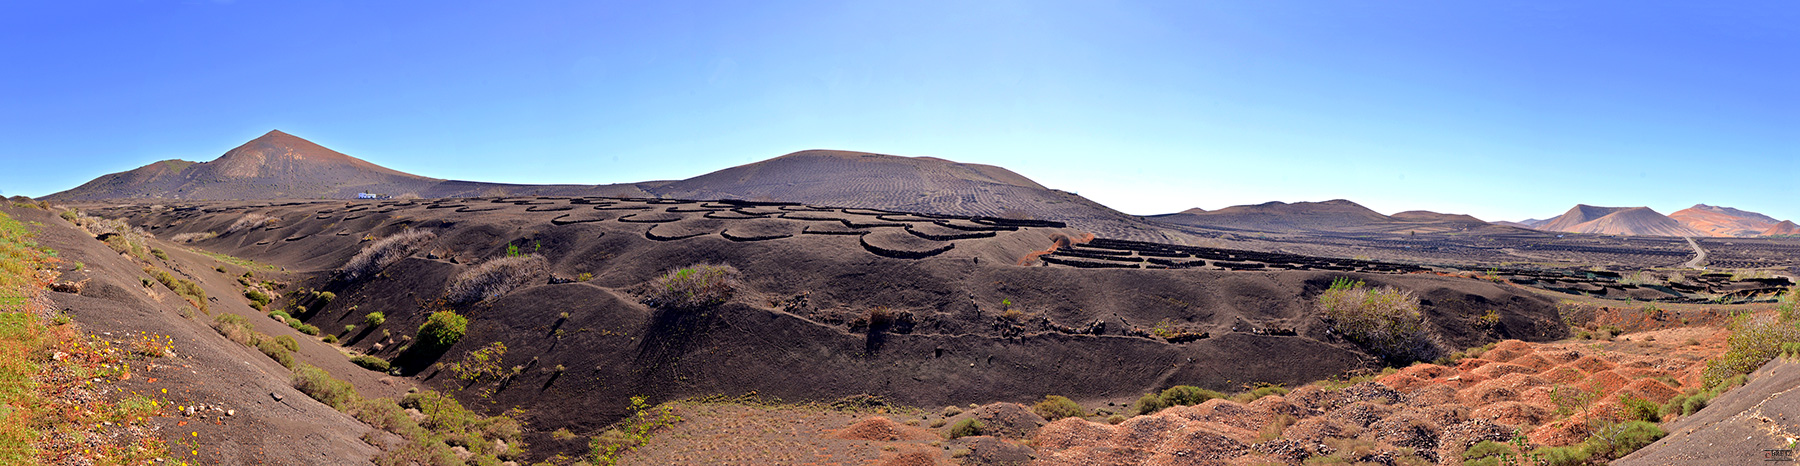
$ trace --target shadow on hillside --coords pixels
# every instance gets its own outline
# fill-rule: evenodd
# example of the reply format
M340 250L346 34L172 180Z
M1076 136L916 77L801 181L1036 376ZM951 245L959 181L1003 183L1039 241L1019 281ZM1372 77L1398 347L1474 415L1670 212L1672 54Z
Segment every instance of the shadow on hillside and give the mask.
M681 358L697 346L720 320L718 308L698 309L659 309L654 311L638 347L638 354L633 366L641 368L642 374L639 383L654 385L660 380L674 377L673 370Z

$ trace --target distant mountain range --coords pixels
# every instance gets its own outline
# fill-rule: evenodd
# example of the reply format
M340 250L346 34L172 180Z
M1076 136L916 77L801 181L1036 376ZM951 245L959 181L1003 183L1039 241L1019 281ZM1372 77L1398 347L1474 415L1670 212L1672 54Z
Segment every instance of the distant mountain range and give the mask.
M926 157L906 157L847 151L807 150L681 180L589 185L528 185L438 179L391 170L280 131L271 131L208 162L165 160L124 172L104 175L75 188L44 197L49 200L68 201L132 198L199 199L348 199L365 192L399 197L588 196L766 200L927 213L1054 220L1109 238L1178 243L1194 238L1194 230L1275 232L1430 233L1513 227L1549 231L1616 235L1705 236L1800 235L1800 226L1757 213L1702 204L1665 216L1645 207L1602 207L1579 205L1551 219L1488 223L1472 216L1421 211L1384 215L1347 200L1247 205L1208 211L1196 208L1168 215L1132 216L1069 192L1048 188L1005 168Z
M394 171L276 130L244 144L209 162L160 161L126 172L105 175L73 189L45 196L48 200L67 201L133 198L217 200L223 199L354 198L361 192L400 197L587 196L765 200L940 214L1024 218L1060 221L1101 236L1144 241L1179 242L1190 235L1117 211L1072 193L1047 188L1004 167L959 163L931 157L905 157L858 152L817 150L803 151L682 180L592 185L524 185L438 179Z
M1403 231L1428 232L1457 231L1489 226L1488 223L1467 215L1446 214L1424 211L1411 211L1398 213L1391 216L1381 214L1351 201L1339 199L1320 202L1299 202L1295 203L1273 202L1254 205L1234 206L1212 211L1195 208L1172 214L1155 215L1144 217L1151 220L1176 224L1211 228L1277 232L1398 232Z
M1762 214L1731 208L1699 204L1666 216L1646 207L1604 207L1578 205L1562 215L1535 223L1519 222L1524 226L1546 231L1619 235L1705 237L1749 237L1781 234L1778 225L1785 223L1792 226L1792 222L1783 222Z

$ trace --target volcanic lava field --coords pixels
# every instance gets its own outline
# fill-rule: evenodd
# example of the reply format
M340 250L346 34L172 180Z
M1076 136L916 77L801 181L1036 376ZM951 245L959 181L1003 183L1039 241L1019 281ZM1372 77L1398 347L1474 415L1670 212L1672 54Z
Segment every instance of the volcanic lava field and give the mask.
M1289 463L1335 453L1348 438L1375 442L1370 454L1415 457L1448 464L1475 441L1508 439L1523 427L1537 445L1567 445L1584 435L1543 391L1598 382L1605 397L1629 393L1661 403L1697 385L1699 362L1721 350L1729 313L1699 305L1770 303L1793 283L1785 279L1662 268L1641 272L1535 266L1484 267L1416 260L1354 258L1105 239L1050 221L940 215L769 202L586 197L513 197L370 201L150 201L77 204L82 213L124 220L176 256L159 264L211 291L215 312L242 314L270 334L294 333L310 358L369 356L394 363L389 375L339 361L319 366L374 396L417 386L450 392L477 411L512 413L525 423L531 460L584 454L587 438L644 411L626 401L636 397L686 413L690 421L672 428L691 443L652 443L627 461L648 464L734 462L801 463L801 450L853 462L1002 464L1023 461L1057 464ZM1319 319L1318 296L1341 279L1407 291L1417 297L1426 333L1443 357L1439 365L1350 380L1354 390L1308 385L1381 370L1388 362ZM652 303L657 278L696 265L730 266L738 279L734 296L706 309L665 309ZM1136 416L1139 398L1179 384L1230 393L1261 387L1299 387L1290 397L1262 396ZM1648 360L1640 347L1542 346L1583 333L1671 332L1688 325L1709 329L1661 338L1683 357ZM473 299L452 299L461 276L511 257L531 257L521 286ZM467 334L438 354L411 353L411 331L442 310L468 317ZM354 256L398 236L427 238L414 250L355 280L344 273ZM259 279L282 282L273 304L331 339L302 335L267 319L247 298ZM461 379L446 368L497 343L505 345L505 377ZM1060 421L1034 416L1029 405L1047 395L1068 396L1090 414ZM733 437L760 422L786 425L817 421L808 434ZM1564 246L1569 255L1661 257L1656 246L1630 254L1614 246ZM946 443L935 441L964 419L985 420L995 431ZM1260 430L1272 423L1301 428L1272 444ZM755 400L737 409L693 400ZM1655 315L1637 312L1646 301L1667 303ZM380 331L363 324L376 311L386 316ZM847 400L872 400L820 411L780 406L841 406ZM1748 241L1743 248L1780 248L1786 243ZM1420 411L1446 402L1462 411ZM766 455L745 449L769 441Z

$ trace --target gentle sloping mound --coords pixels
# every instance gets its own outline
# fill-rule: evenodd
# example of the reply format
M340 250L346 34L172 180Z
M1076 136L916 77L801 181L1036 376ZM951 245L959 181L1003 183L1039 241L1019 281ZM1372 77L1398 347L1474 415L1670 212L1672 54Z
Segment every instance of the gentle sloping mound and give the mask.
M875 417L855 423L843 429L829 434L835 438L851 440L888 441L901 441L924 440L938 437L925 429L901 424L885 417Z

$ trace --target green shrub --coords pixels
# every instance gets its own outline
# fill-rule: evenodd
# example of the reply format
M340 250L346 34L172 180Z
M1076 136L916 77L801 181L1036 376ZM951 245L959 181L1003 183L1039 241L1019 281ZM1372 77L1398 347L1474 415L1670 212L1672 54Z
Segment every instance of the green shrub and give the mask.
M1232 400L1240 403L1249 403L1264 397L1274 395L1286 395L1290 391L1281 385L1263 384L1233 397Z
M184 298L189 304L205 313L210 314L207 295L203 289L193 281L177 278L165 271L146 266L143 270L169 289Z
M1163 398L1154 394L1143 394L1143 396L1139 396L1137 405L1138 409L1138 414L1153 414L1169 406L1163 404Z
M373 328L382 325L385 321L385 315L381 312L371 312L365 316L364 323L364 327Z
M276 339L270 338L259 338L252 342L255 347L267 356L281 364L282 366L291 368L294 363L292 355L293 351Z
M1146 394L1139 398L1135 405L1138 414L1143 415L1152 414L1165 408L1168 407L1156 393Z
M391 366L389 362L381 358L368 355L359 355L350 359L351 362L367 369L374 371L386 373L391 370Z
M969 436L981 435L986 427L980 420L972 418L965 418L951 425L947 433L950 439L954 439Z
M1033 405L1032 411L1047 420L1052 421L1069 417L1083 417L1086 413L1085 409L1068 398L1057 395L1047 395L1045 399Z
M1642 421L1628 421L1605 426L1592 434L1586 443L1587 452L1605 459L1617 459L1650 444L1667 435L1666 431L1654 423Z
M1728 340L1728 348L1724 354L1708 362L1701 375L1707 388L1716 387L1732 377L1750 373L1776 357L1786 343L1800 342L1800 328L1790 322L1782 322L1778 319L1760 318L1744 315L1735 320L1732 325L1732 333Z
M352 324L346 324L343 329L343 334L349 334L354 332L358 325Z
M337 335L327 335L321 339L326 343L336 343L339 341Z
M495 341L481 348L466 354L459 360L450 364L447 369L452 373L457 380L467 383L476 382L491 378L499 378L504 370L503 356L508 348L501 342Z
M1546 466L1578 466L1587 464L1591 456L1587 449L1580 445L1559 447L1542 447L1533 451L1534 456L1539 457Z
M269 311L267 315L275 320L285 322L293 318L290 314L285 311L281 310L272 310L274 311Z
M213 326L220 334L230 340L243 345L252 345L256 332L251 328L251 324L242 316L227 313L216 316L214 321Z
M289 317L286 322L289 327L306 334L316 336L320 334L319 329L315 326L303 322L298 319Z
M739 272L731 266L719 265L695 265L671 271L653 282L651 291L646 301L650 305L664 309L699 309L720 305L727 301L735 294Z
M323 370L306 363L296 363L293 368L293 384L295 388L311 397L336 409L343 409L353 401L360 399L353 385L348 382L335 379Z
M169 257L166 252L160 249L151 249L151 254L156 257L162 260L169 260Z
M1653 423L1661 421L1661 407L1649 400L1628 394L1621 394L1619 398L1625 418L1631 420L1647 421Z
M448 348L460 340L466 329L468 320L452 311L438 311L431 314L426 322L419 328L417 341L432 348L443 349Z
M1469 460L1497 456L1510 455L1515 453L1512 447L1506 443L1489 440L1485 440L1475 444L1466 449L1463 454L1463 458Z
M1428 340L1418 300L1410 292L1389 287L1367 288L1363 282L1346 278L1339 278L1317 299L1334 331L1392 364L1398 365L1414 361L1431 361L1439 352L1438 348Z
M274 341L289 352L296 352L299 350L299 346L296 340L290 336L284 335L272 338Z
M321 292L316 297L322 305L328 304L333 301L336 297L335 293L331 292Z
M249 289L245 291L244 296L253 302L253 307L260 309L266 306L272 301L271 297L259 290L255 289Z
M1160 394L1164 407L1196 405L1212 399L1227 397L1219 392L1186 385L1178 385L1165 390Z

